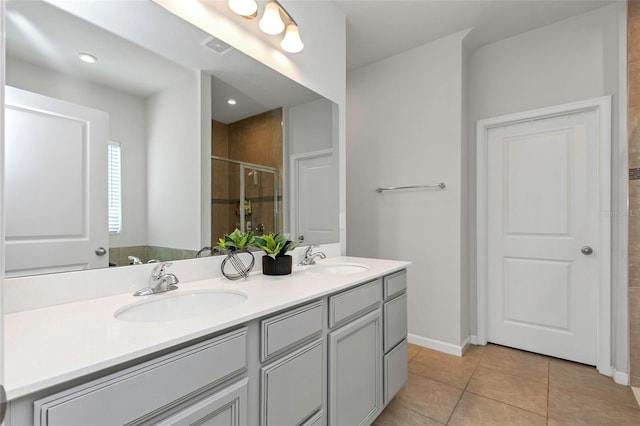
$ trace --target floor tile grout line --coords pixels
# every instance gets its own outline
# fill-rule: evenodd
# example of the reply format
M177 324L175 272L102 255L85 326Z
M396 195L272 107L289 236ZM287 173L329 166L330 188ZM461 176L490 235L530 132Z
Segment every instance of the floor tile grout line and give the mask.
M485 365L479 365L479 367L490 369L490 370L499 372L503 374L509 375L515 377L521 378L533 381L537 383L548 385L548 378L546 382L537 379L530 376L526 376L514 373L509 371L503 370ZM547 371L547 375L548 377L548 373Z
M465 392L468 392L474 395L482 397L490 400L496 402L509 406L513 408L531 413L541 417L546 417L546 415L541 414L537 412L532 411L528 409L517 406L494 398L481 394L478 393L471 390L465 390Z
M439 420L432 417L428 416L413 409L409 407L402 405L400 406L404 408L406 408L405 409L414 413L422 417L427 418L441 424L443 423Z
M550 385L551 379L550 381L551 365L551 359L546 362L548 363L547 368L547 401L546 418L546 422L547 426L549 425L549 417L550 397Z
M583 397L610 404L620 408L626 408L638 411L640 411L640 407L632 407L628 405L622 404L618 402L600 398L592 395L588 395L559 385L555 385L555 387L563 391L567 392ZM550 389L550 384L549 387Z
M481 353L478 361L473 371L469 377L465 385L460 394L456 403L448 417L446 423L445 421L445 425L449 424L449 423L459 404L462 398L467 390L468 385L476 371L481 362L483 357L484 357L484 351L483 349L483 353Z

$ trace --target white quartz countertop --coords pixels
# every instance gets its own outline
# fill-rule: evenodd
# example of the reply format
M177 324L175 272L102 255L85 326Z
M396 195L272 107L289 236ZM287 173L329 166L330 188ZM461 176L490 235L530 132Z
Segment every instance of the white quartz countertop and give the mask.
M294 266L293 274L284 276L265 276L260 272L253 272L247 280L231 281L222 277L178 284L180 289L162 294L134 298L130 293L14 313L5 315L5 389L10 400L74 379L213 333L227 329L293 306L337 292L367 281L405 268L410 262L350 257L335 257L317 262L323 264L349 263L367 266L367 271L348 274L311 273L311 268ZM130 322L116 319L113 314L122 307L142 300L173 296L179 293L209 289L227 289L243 292L248 296L245 301L225 309L195 317L178 320L155 322Z

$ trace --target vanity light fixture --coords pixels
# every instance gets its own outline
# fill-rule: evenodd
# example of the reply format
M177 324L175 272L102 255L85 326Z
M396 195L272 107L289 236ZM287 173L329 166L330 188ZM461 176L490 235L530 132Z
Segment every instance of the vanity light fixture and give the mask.
M262 31L267 34L272 35L276 35L281 33L285 29L285 25L280 15L280 7L275 2L271 1L265 5L265 9L262 17L259 22L259 26Z
M238 102L234 99L228 99L227 102L229 105L236 105L237 103Z
M285 8L276 0L270 0L265 6L263 15L259 22L259 28L265 33L271 35L277 35L285 31L285 33L280 45L283 50L290 53L297 53L304 49L304 44L300 36L298 25ZM237 14L247 19L251 19L257 16L257 5L255 0L228 0L229 7ZM249 2L255 5L255 9L249 6ZM241 9L239 3L243 5Z
M82 52L84 53L79 53L78 56L81 60L88 63L92 63L92 64L97 62L97 57L88 53Z
M255 0L228 0L228 4L231 10L235 13L247 19L252 19L256 17L258 8L257 4Z

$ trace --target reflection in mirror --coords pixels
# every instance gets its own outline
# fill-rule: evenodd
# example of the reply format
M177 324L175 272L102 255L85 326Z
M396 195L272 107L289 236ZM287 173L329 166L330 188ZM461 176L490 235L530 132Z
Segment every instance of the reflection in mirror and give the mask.
M338 199L336 105L174 16L152 2L101 1L83 9L81 3L66 2L56 7L49 2L13 0L7 2L6 190L6 276L18 276L147 262L193 258L200 248L208 245L236 227L257 232L289 232L312 243L338 242ZM107 145L119 147L120 164L109 160ZM79 53L88 53L98 58L95 63L81 62ZM116 197L118 180L120 184L120 198Z

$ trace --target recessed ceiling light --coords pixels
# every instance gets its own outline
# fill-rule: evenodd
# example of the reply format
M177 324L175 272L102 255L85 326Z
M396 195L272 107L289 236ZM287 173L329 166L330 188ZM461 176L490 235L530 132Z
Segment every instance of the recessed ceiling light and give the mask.
M230 105L236 105L237 103L235 99L228 99L227 103Z
M97 62L97 57L88 53L79 53L78 56L82 61L89 63L93 63Z

